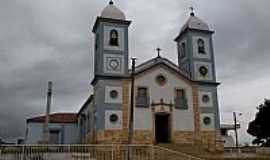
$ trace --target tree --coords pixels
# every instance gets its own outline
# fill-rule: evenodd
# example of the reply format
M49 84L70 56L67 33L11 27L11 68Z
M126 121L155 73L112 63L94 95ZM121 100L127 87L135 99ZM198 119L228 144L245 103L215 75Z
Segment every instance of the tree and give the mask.
M248 128L247 132L251 135L255 137L256 137L253 141L252 143L258 145L270 147L270 128L269 124L270 120L270 101L269 99L265 99L264 103L259 105L258 108L257 106L258 111L254 120L250 122Z

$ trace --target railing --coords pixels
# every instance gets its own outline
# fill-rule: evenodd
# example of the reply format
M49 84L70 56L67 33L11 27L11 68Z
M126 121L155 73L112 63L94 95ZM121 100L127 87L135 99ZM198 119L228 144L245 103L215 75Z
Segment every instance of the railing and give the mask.
M231 153L256 153L257 147L227 147L229 148L224 148L224 152Z
M63 160L124 160L203 160L198 158L182 153L174 151L161 147L150 145L17 145L15 146L9 145L5 146L0 146L0 160Z

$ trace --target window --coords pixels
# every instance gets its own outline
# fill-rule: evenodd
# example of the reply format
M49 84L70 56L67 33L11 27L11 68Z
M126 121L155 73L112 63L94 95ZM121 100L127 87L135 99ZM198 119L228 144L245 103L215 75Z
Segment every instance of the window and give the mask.
M112 123L116 123L118 120L118 115L114 114L111 114L109 118L110 118L110 122Z
M184 42L180 43L182 42L178 43L178 51L179 57L182 57L180 58L185 57L186 53L186 44Z
M199 72L204 78L208 73L208 69L204 66L200 66L199 68Z
M110 39L109 44L112 46L119 46L119 41L118 43L119 39L117 30L114 29L110 31Z
M161 86L165 85L165 84L167 81L166 77L161 74L157 76L156 79L157 84Z
M136 104L137 107L149 107L149 99L148 95L147 91L148 92L146 87L138 87L137 91Z
M206 125L210 125L211 123L211 118L209 117L204 117L203 119L203 123Z
M202 96L202 102L207 103L210 101L210 97L209 96L205 94L205 95Z
M185 91L184 89L176 89L175 105L176 108L179 109L188 109L188 104Z
M98 48L99 39L99 35L97 33L96 35L95 48L96 51Z
M51 130L49 131L50 137L49 135L50 139L49 142L50 140L50 144L59 144L60 135L60 131L58 130Z
M183 58L186 54L185 51L186 53L186 47L185 43L182 43L181 46L181 50Z
M181 97L185 96L185 92L184 89L176 89L176 97Z
M140 97L146 97L147 95L147 88L143 87L139 87L138 90L137 96Z
M118 96L118 92L116 90L112 90L111 92L110 90L110 96L112 99L116 99Z
M202 39L198 39L197 43L198 47L198 53L201 54L205 54L205 44L203 40Z

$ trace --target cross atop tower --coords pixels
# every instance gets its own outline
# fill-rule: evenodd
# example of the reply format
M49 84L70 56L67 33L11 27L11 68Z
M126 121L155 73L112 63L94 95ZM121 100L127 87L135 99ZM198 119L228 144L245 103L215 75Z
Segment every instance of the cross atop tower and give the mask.
M160 57L160 53L162 49L158 47L156 49L158 55L156 56L159 57Z
M115 4L114 3L113 0L110 0L109 3L111 5Z
M195 16L194 11L194 7L193 6L189 7L189 8L191 12L190 15L193 16Z

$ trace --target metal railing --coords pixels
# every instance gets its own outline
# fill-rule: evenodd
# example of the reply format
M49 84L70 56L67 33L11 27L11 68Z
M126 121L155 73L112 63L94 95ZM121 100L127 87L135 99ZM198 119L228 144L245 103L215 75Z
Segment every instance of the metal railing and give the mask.
M224 148L224 152L227 153L256 153L256 151L258 147L226 147L228 148Z
M0 146L0 160L63 160L124 160L203 160L180 152L174 151L161 147L150 145L7 145L3 146Z

